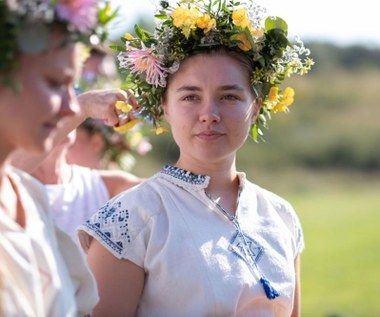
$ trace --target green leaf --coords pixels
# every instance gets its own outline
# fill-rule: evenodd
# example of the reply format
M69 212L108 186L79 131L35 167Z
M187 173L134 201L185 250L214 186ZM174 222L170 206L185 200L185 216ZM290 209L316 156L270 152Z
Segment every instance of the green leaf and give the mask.
M248 39L253 50L254 50L255 46L255 43L253 38L247 26L244 31L244 32Z
M109 45L109 48L113 49L113 50L121 52L124 51L124 48L118 45Z
M257 143L258 141L257 142L258 136L258 125L256 123L252 126L251 131L251 133L254 141Z
M162 20L164 20L168 18L169 17L165 14L159 14L155 15L155 18Z
M137 36L144 42L149 40L151 37L151 33L146 30L142 28L136 24L134 28Z
M281 29L286 35L288 31L288 26L287 24L282 18L278 17L267 17L265 21L265 27L266 31L269 31L273 29Z
M120 8L115 9L110 15L108 6L106 6L98 11L98 19L100 24L103 25L107 24L109 22L117 16L119 9Z

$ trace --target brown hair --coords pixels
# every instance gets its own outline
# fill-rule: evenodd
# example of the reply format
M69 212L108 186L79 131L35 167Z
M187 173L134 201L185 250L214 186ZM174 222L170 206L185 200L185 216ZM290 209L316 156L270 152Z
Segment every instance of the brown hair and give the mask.
M253 70L254 65L252 60L246 55L242 53L228 48L224 46L216 46L215 48L208 50L197 52L193 54L186 59L188 59L195 56L202 55L226 56L230 57L235 60L241 65L242 65L245 70L249 80ZM164 92L162 96L162 102L164 103L166 100L166 96L167 90L170 84L171 78L174 76L169 75L167 79L167 84ZM252 95L255 97L260 97L255 87L252 86Z

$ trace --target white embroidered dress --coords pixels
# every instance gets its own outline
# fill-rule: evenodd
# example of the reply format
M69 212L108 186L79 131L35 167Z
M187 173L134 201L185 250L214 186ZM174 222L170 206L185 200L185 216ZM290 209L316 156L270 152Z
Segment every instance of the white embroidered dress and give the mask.
M4 213L0 218L0 316L13 317L82 317L90 313L98 300L98 296L94 278L88 268L81 250L75 245L70 237L55 226L49 214L49 208L44 186L29 175L15 169L11 169L9 175L18 189L25 210L26 222L25 228L21 227Z
M75 242L78 242L77 233L77 227L89 218L101 207L109 200L110 196L102 178L97 170L77 165L72 165L72 176L69 183L61 184L45 184L50 206L52 218L59 227L73 238Z
M82 245L86 250L93 236L118 258L130 260L145 270L146 278L144 289L137 313L140 317L248 316L263 317L287 317L291 315L295 284L294 259L303 250L303 237L299 220L290 204L276 195L249 182L243 173L239 174L241 192L236 217L252 257L248 259L238 231L235 226L218 208L205 192L209 180L208 176L197 175L171 166L165 166L160 172L135 188L121 194L112 199L81 227L79 234ZM268 299L259 280L261 273L281 295L273 300Z

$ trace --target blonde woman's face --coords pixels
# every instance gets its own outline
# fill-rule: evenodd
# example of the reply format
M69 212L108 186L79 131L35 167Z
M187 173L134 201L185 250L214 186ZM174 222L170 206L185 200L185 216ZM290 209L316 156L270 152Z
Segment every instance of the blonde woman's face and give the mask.
M173 136L180 149L180 161L190 163L189 169L194 164L200 164L224 162L230 164L234 161L236 152L244 143L248 135L249 129L256 117L259 107L252 93L249 83L249 76L247 70L236 60L226 55L197 55L183 62L178 70L171 79L168 87L164 106L165 116L170 125Z
M12 89L1 87L0 102L0 134L1 142L15 148L21 148L34 152L42 152L50 150L53 138L57 129L64 117L73 115L79 111L73 85L80 72L81 63L80 54L82 48L78 45L59 46L65 36L60 33L52 33L51 47L44 53L33 55L20 55L19 66L14 78L21 86L21 92L15 93Z

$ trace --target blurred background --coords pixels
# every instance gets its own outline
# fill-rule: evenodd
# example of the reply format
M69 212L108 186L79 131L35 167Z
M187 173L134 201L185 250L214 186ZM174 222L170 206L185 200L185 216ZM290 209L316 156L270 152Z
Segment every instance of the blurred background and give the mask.
M250 139L241 150L238 159L238 169L246 172L250 180L288 199L294 206L302 222L305 236L306 247L302 256L302 311L304 317L380 317L380 165L380 21L375 3L365 0L349 3L324 0L309 2L299 0L277 1L263 1L259 3L267 7L269 13L280 16L287 21L290 35L299 35L311 52L316 64L308 75L289 79L286 83L296 90L295 101L288 114L276 114L269 123L269 130L265 131L265 142L255 143ZM120 6L121 16L114 22L111 37L115 42L126 32L134 33L133 26L136 22L149 30L153 29L152 18L155 8L154 2L147 0L132 1L112 0L114 6ZM147 177L158 171L164 163L175 163L178 154L176 146L169 134L157 136L150 132L149 139L154 148L144 156L137 156L131 171L137 175Z

